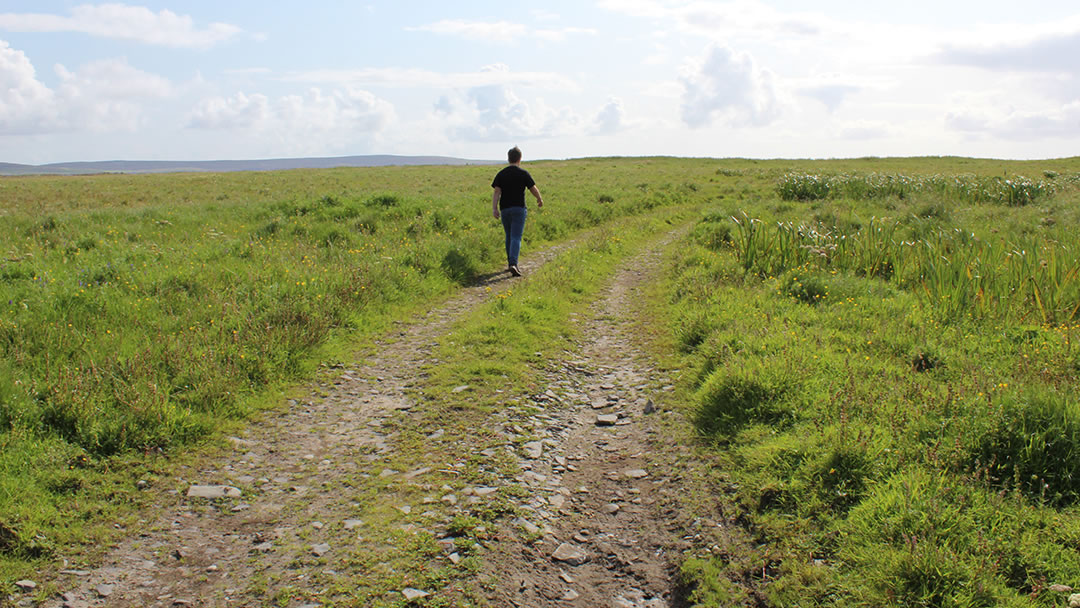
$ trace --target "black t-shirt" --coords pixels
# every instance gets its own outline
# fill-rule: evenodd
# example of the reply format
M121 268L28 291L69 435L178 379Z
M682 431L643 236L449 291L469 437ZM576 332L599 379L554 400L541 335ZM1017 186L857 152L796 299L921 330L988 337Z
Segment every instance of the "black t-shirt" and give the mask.
M499 204L500 210L512 207L525 207L525 191L536 184L527 171L516 165L510 165L501 170L495 177L491 186L501 188L501 196Z

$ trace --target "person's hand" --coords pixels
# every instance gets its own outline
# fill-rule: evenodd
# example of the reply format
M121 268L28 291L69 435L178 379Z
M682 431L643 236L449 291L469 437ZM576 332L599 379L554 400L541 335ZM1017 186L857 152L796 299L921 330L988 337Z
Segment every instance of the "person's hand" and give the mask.
M496 219L500 219L500 211L496 209L494 210L493 211L493 217Z
M541 199L537 201L537 204L538 208L542 208L543 206L543 200Z

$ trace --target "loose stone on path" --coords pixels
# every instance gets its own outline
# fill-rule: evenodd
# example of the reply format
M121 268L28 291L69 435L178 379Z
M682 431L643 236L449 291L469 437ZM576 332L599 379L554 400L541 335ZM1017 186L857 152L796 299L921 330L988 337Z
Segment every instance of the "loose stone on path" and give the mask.
M238 498L242 496L241 490L232 486L218 485L191 485L188 490L186 496L190 498L204 498L208 499L231 498Z
M573 566L580 566L588 561L588 554L582 549L568 543L562 543L554 552L552 555L553 560L566 563Z
M614 414L601 414L596 417L596 426L613 426L617 424L619 420L618 415Z

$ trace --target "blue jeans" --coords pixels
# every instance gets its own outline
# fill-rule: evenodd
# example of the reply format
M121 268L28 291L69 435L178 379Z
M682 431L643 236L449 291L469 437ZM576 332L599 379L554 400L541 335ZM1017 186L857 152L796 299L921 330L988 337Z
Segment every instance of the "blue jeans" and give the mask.
M521 243L527 212L526 207L509 207L500 211L500 215L504 228L506 239L506 253L509 266L517 266Z

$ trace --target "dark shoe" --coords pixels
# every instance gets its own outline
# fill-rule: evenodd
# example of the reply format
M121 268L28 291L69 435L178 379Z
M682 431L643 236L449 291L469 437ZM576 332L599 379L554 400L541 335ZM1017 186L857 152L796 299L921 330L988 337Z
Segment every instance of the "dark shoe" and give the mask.
M508 267L510 272L513 276L522 276L522 274L516 265L512 265Z

